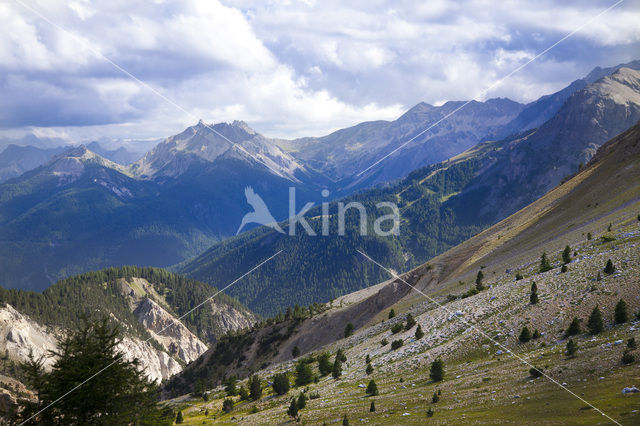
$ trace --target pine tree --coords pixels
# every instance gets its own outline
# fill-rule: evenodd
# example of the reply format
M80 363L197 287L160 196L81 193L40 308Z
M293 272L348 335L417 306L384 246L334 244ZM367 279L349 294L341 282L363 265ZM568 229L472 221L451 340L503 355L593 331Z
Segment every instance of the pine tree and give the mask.
M532 339L535 340L539 339L541 337L541 333L536 329L535 329L532 335Z
M574 339L569 339L569 340L566 345L566 351L567 355L571 357L576 353L577 349L577 344L572 340Z
M372 396L377 396L378 394L378 389L376 384L374 380L370 380L366 389L366 391L367 395Z
M608 275L612 275L615 271L615 267L613 264L611 259L608 259L607 263L604 269L604 273Z
M233 412L234 405L233 401L231 398L227 398L223 401L223 405L222 408L225 413L230 413L232 410Z
M580 322L578 318L574 317L572 321L566 331L566 335L569 336L573 336L579 334L581 331Z
M365 363L368 364L371 362L371 359L369 354L367 354L365 358Z
M353 334L354 330L354 327L352 323L348 323L345 328L344 332L344 336L345 338L349 337Z
M158 406L158 387L149 381L138 359L128 361L118 347L121 340L121 330L106 316L101 320L92 322L84 318L78 328L69 332L59 338L55 352L55 360L48 371L43 368L43 359L32 359L22 365L26 385L37 392L38 401L25 403L25 409L19 413L20 420L24 421L46 407L34 420L41 424L171 424L174 415L168 417ZM79 383L84 384L68 394L69 388ZM94 373L104 369L104 373L95 375L90 381L85 380Z
M347 415L345 414L343 418L343 420L342 425L345 426L349 426L349 421Z
M306 406L307 398L304 392L303 392L298 395L297 405L299 410L304 409Z
M290 384L289 377L287 373L280 373L273 376L272 381L272 387L275 393L279 395L283 395L287 393L290 389Z
M376 410L376 409L374 401L371 401L370 410L368 411L373 412L377 411Z
M437 391L434 391L434 393L432 397L432 403L437 403L439 401L440 397Z
M634 337L632 337L628 340L627 347L630 349L636 349L637 347L636 341Z
M531 288L530 299L530 303L533 304L537 304L539 300L538 298L537 291L537 284L534 282L532 282Z
M342 374L342 362L337 357L336 359L333 366L332 372L332 376L335 380L336 379L340 378Z
M566 264L570 263L572 259L571 258L571 249L569 245L567 245L564 250L562 254L563 263Z
M241 400L244 401L248 401L250 398L249 392L246 387L247 386L241 386L239 389L239 393L238 391Z
M328 353L324 352L318 356L318 368L321 376L325 376L331 373L332 371L333 366L331 362L330 361L330 356Z
M183 414L181 410L179 410L176 417L175 423L177 424L181 424L185 421L184 420Z
M616 324L621 324L627 322L629 318L628 315L626 302L622 299L621 298L617 304L616 303L614 314L614 319Z
M293 347L292 351L292 355L295 359L296 358L300 355L300 350L298 346L297 345Z
M430 417L432 417L434 414L434 412L432 408L430 406L427 412L427 416Z
M432 381L437 382L442 381L444 378L445 371L444 370L444 362L439 358L438 358L431 363L430 370L430 377Z
M407 316L406 321L405 330L410 330L414 325L415 327L416 322L412 314L410 312Z
M603 331L604 327L603 318L598 306L596 306L593 310L589 317L587 326L590 333L593 335L597 334Z
M393 309L392 308L389 312L388 319L390 319L394 318L396 314L395 315L395 310Z
M543 252L540 262L540 272L546 272L552 269L552 267L549 260L548 259L546 252Z
M563 264L561 267L561 273L566 273L568 270L568 268L566 264Z
M368 375L372 374L374 370L373 369L372 365L369 363L368 365L367 363L366 369L366 371L365 369L367 375Z
M227 396L235 396L238 394L237 383L237 378L234 374L225 380L225 391Z
M592 235L589 231L587 234L587 240L591 240L592 239Z
M309 364L300 360L296 365L296 375L295 382L296 386L303 386L309 384L313 382L313 372Z
M525 343L530 341L531 339L531 333L527 326L524 326L518 338L521 343Z
M415 336L414 334L416 340L420 340L424 335L424 333L420 325L418 325L415 332Z
M482 271L482 270L479 270L477 275L475 283L476 284L476 288L479 292L480 291L484 289L483 281L484 279L484 275Z
M261 398L262 394L262 388L260 378L256 375L254 375L250 377L248 382L250 398L254 401L255 401Z
M287 414L294 419L298 420L298 404L296 398L292 398L290 405L287 411Z
M347 359L346 355L343 350L344 349L338 349L336 353L336 359L338 359L343 363L347 361Z

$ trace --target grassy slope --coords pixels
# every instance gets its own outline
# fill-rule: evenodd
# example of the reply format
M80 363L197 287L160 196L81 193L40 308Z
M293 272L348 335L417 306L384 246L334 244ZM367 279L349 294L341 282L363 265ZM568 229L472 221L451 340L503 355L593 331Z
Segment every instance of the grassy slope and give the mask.
M331 318L367 317L354 336L324 346L325 350L345 349L348 358L341 381L325 378L309 387L309 394L317 392L321 397L310 401L301 413L303 421L314 423L337 421L346 413L353 424L359 419L382 424L412 423L421 424L427 421L426 410L431 404L436 413L432 419L439 423L541 423L601 424L609 421L583 402L545 378L533 379L527 373L529 367L511 356L499 355L496 345L469 327L473 325L531 364L544 368L547 374L622 424L638 424L638 394L622 395L622 387L640 384L638 363L624 367L620 361L628 337L639 339L638 324L612 325L613 307L620 298L626 299L631 316L640 309L640 222L640 127L635 127L605 146L585 170L532 205L468 241L433 260L430 267L422 266L404 276L444 304L445 309L399 289L403 284L392 283L375 289L382 293L364 292L347 300L352 304L326 313L305 331L339 325ZM222 423L267 424L287 422L286 410L291 396L303 389L292 391L288 397L264 397L256 403L240 403L232 414L221 414L221 389L216 389L210 402L182 399L171 402L184 408L188 423L216 421ZM563 331L575 315L583 320L597 303L603 310L607 330L593 338L583 333L575 338L579 346L578 356L569 360L564 354ZM380 393L376 398L377 413L368 413L369 402L359 384L366 384L364 356L370 353ZM405 311L410 309L427 335L415 342L412 330L391 336L390 325L403 320ZM485 265L486 284L492 288L470 298L447 301L446 294L458 295L469 289L480 265ZM438 385L428 382L428 364L439 355L447 361L447 377ZM568 243L577 253L566 274L559 274L559 251ZM523 324L543 332L541 339L525 344L517 343L517 336ZM388 302L396 301L397 318L382 322L390 304L374 311L374 300L384 293ZM549 253L555 269L540 275L536 267L542 250ZM287 361L259 373L264 379L276 371L293 371L292 363ZM529 287L534 279L539 286L540 304L528 304ZM404 345L398 352L379 344L382 339L404 339ZM610 257L618 269L613 276L602 275L602 268ZM599 239L611 222L613 243ZM441 401L432 405L430 401L435 388L442 389ZM466 324L450 316L458 310ZM514 281L516 270L524 275L524 280ZM202 414L205 404L211 415L205 420ZM595 236L591 241L586 238L587 231Z

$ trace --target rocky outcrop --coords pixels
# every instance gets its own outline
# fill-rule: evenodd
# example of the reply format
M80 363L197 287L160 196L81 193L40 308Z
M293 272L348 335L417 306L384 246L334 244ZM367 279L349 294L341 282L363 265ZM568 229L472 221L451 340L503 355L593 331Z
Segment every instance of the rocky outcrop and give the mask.
M148 298L142 300L133 313L136 317L156 340L170 353L178 357L187 364L196 359L207 350L207 346L182 323L155 302Z
M124 353L126 359L131 360L138 359L144 367L145 374L153 381L161 381L170 377L182 370L182 366L168 354L155 348L148 342L142 341L138 339L133 339L129 337L124 337L118 347L119 350Z
M15 310L12 306L7 304L0 309L0 349L8 355L10 359L18 361L26 361L29 357L31 352L36 359L42 356L47 357L49 350L56 349L56 340L52 332L48 330L27 316ZM45 368L49 367L53 361L52 357L45 360Z

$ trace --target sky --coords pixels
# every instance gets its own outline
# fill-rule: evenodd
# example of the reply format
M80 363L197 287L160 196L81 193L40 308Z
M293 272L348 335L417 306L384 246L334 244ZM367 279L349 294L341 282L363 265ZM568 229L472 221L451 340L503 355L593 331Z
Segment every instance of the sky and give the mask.
M289 138L320 135L367 120L394 119L419 101L438 105L446 101L506 97L525 103L558 90L598 66L610 66L640 58L640 1L625 0L487 93L485 89L599 14L618 0L546 1L394 1L194 0L178 1L0 0L0 136L15 137L31 132L39 136L59 137L75 142L105 138L148 139L172 136L201 119L207 122L242 120L266 136Z

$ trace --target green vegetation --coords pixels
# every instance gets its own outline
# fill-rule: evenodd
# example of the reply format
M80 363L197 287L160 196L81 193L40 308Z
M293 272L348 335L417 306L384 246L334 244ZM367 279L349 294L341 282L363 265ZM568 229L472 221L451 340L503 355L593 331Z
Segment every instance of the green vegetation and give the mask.
M416 329L415 334L414 336L416 340L420 340L424 335L424 333L421 327L421 325L418 325Z
M565 265L571 262L572 261L571 254L571 249L569 245L567 245L564 250L562 254L562 258L563 262Z
M590 334L594 335L599 333L603 331L604 327L603 317L600 310L597 305L593 310L589 317L587 325L588 331L589 329Z
M369 412L373 413L374 412L376 411L375 402L373 401L371 401Z
M396 314L395 315L395 311L396 310L392 309L389 311L388 318L389 319L390 319L394 318Z
M396 350L403 346L404 343L402 339L396 339L398 340L394 340L391 344L391 348L392 350Z
M612 275L615 271L615 267L613 264L611 259L608 259L608 260L604 269L604 273L608 275Z
M225 413L229 413L233 411L234 407L234 404L233 399L229 398L227 398L223 401L223 405L222 408Z
M295 382L296 386L301 387L299 386L304 386L313 382L313 371L309 363L305 362L305 360L299 360L296 365L295 378Z
M369 363L368 362L365 371L367 375L371 375L372 374L374 370L371 364Z
M298 346L296 344L292 349L292 355L295 359L296 358L299 356L300 356L300 350Z
M580 320L576 317L575 316L566 331L566 336L573 336L578 335L581 331Z
M101 320L93 322L84 321L78 328L62 336L58 342L56 352L57 358L50 371L45 371L42 358L38 359L33 358L23 366L28 385L38 393L38 401L24 401L25 409L19 413L19 423L36 414L35 422L39 424L171 424L175 414L165 412L157 405L158 390L155 384L149 382L138 360L126 361L116 347L122 336L118 327L111 324L106 316ZM84 383L72 393L68 393L73 384ZM105 374L94 374L103 370ZM86 381L87 377L92 377L91 381Z
M299 417L298 410L299 412L298 403L296 399L297 398L292 398L288 409L287 412L288 415L297 421Z
M627 322L629 318L627 310L627 306L626 302L622 299L620 299L616 305L615 307L614 314L614 320L616 324L621 324Z
M484 283L483 285L484 275L482 271L483 270L479 270L477 274L475 282L476 290L480 291L484 289Z
M260 399L262 395L262 387L260 379L257 375L254 375L249 378L248 384L249 390L249 395L251 400L255 401Z
M366 394L369 396L377 396L379 393L377 386L374 380L372 378L368 384L367 388L366 389Z
M573 339L569 339L566 345L566 352L567 356L572 357L574 356L577 351L577 343L575 343Z
M340 358L336 357L336 358L333 365L332 372L332 376L335 380L336 379L340 378L342 374L342 362Z
M519 335L518 339L521 343L525 343L530 341L532 337L531 333L527 326L524 326L521 331L520 335Z
M545 251L543 253L540 260L540 271L541 273L546 272L552 269L551 263L550 262Z
M529 371L529 373L532 377L537 378L541 377L544 373L543 373L542 369L541 369L537 367L532 367Z
M352 335L354 331L354 327L352 323L348 323L345 328L344 333L344 337L346 338Z
M319 372L321 376L325 376L331 373L333 369L333 365L330 361L330 354L325 352L324 352L317 356L318 362L318 366Z
M430 379L435 382L443 381L445 373L444 363L442 359L438 358L431 363L430 370Z
M412 314L410 312L407 316L406 320L405 329L407 331L414 327L416 324L416 322Z
M394 335L395 334L399 333L404 330L404 327L402 323L397 323L392 326L391 331Z
M277 395L283 395L287 394L290 389L290 384L289 377L287 373L277 373L272 378L272 387L274 391Z
M622 363L627 365L635 362L635 355L628 349L624 351L622 358Z
M539 300L537 292L537 285L534 280L534 282L532 282L530 296L530 304L534 305L538 303Z

